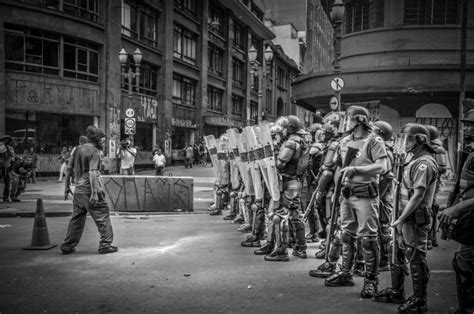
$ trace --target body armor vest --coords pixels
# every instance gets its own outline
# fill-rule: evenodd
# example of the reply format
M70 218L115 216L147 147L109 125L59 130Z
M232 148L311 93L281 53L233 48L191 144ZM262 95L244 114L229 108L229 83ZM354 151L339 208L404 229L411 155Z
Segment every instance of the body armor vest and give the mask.
M380 141L382 145L384 141L379 137L373 134L369 134L365 139L354 140L352 135L347 136L341 140L340 145L340 152L342 159L343 165L345 160L348 149L350 147L354 148L359 150L356 156L352 161L349 166L363 166L373 164L375 161L371 157L369 151L369 145L374 141ZM378 182L379 175L356 174L349 179L347 179L350 183L363 183Z
M432 182L430 182L430 185L437 180L437 167L435 159L432 155L424 155L409 163L404 169L403 176L401 184L400 193L400 209L403 209L405 207L413 193L413 178L414 172L418 170L421 162L426 162L430 168L434 170L436 175L434 177ZM425 194L425 196L419 206L432 207L433 198L425 199L429 196ZM428 185L427 189L430 187Z
M474 153L471 153L468 157L464 164L461 172L460 183L460 194L461 199L469 199L474 198Z

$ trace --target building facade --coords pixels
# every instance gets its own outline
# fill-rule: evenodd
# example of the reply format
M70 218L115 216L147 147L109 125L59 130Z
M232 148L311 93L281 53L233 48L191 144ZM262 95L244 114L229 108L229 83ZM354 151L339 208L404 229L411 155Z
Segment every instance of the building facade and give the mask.
M107 170L115 171L115 154L120 140L126 138L125 122L132 109L135 122L134 144L140 149L136 165L151 163L151 150L156 146L161 146L171 160L180 160L185 143L196 143L209 133L218 136L229 127L240 127L254 123L259 109L263 111L262 118L274 119L280 111L290 113L291 79L297 70L284 54L277 49L271 62L267 64L264 60L264 50L275 36L264 24L264 14L258 3L250 0L203 0L145 1L125 0L55 1L33 0L10 1L2 0L0 4L0 58L0 134L11 134L17 141L17 154L32 147L40 154L40 172L59 171L59 162L56 157L63 146L75 145L87 126L93 124L105 129L108 139L106 150ZM259 87L258 72L252 72L247 52L252 45L257 49L257 59L263 80ZM119 51L125 50L125 63L119 62ZM280 80L278 68L282 69L285 80ZM139 54L141 59L138 65L135 59Z
M462 42L461 5L464 1L432 0L423 1L419 0L354 0L346 1L340 59L341 75L345 83L341 93L342 110L353 104L363 105L370 109L374 119L386 120L398 131L400 126L408 122L416 122L435 125L440 129L443 142L449 152L451 173L455 168L457 137L457 126L460 98L465 98L460 92L460 72L465 72L465 97L473 97L474 90L474 10L468 10L466 28L466 62L463 66L460 61ZM314 62L308 65L318 67L299 77L295 81L293 87L294 96L298 104L307 108L329 111L329 101L334 92L330 83L334 76L334 68ZM308 46L308 54L327 54L318 50L318 44L308 30L307 42ZM308 1L308 5L319 6L329 15L329 1ZM314 19L308 21L308 25L318 25L316 17L321 15L308 12L308 16ZM307 56L307 61L314 58Z

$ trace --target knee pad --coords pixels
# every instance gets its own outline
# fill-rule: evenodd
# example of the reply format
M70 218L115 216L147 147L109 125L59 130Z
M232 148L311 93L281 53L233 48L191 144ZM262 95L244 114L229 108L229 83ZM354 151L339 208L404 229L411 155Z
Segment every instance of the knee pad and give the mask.
M374 250L378 249L378 244L377 237L368 236L364 236L363 238L362 236L361 242L362 248L366 250Z
M343 243L349 244L354 243L356 242L356 238L352 235L346 232L342 232L341 235L341 239Z
M257 204L255 204L255 203L251 205L250 208L252 212L257 212L258 208L259 208Z

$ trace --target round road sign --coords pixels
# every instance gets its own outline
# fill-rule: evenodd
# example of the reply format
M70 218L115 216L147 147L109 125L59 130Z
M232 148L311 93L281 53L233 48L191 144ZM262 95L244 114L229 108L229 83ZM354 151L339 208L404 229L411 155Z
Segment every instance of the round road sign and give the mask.
M335 91L339 91L343 89L344 85L344 81L343 79L339 77L336 77L331 80L331 88Z
M135 126L135 120L132 118L128 118L130 119L125 119L125 126L128 128L134 128Z
M134 110L132 108L128 108L127 110L126 108L125 115L130 118L134 116L135 114Z

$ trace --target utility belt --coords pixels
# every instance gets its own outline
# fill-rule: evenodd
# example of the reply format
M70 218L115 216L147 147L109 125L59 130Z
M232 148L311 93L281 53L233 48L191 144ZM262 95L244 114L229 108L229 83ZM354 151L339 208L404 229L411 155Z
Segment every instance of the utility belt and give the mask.
M431 224L431 209L427 207L422 206L418 206L414 211L409 217L416 225L421 226L426 226L430 224Z
M371 183L355 184L347 184L342 187L341 192L342 196L346 198L348 198L352 196L354 196L358 198L375 198L379 196L378 186L379 185L374 182L369 182Z

